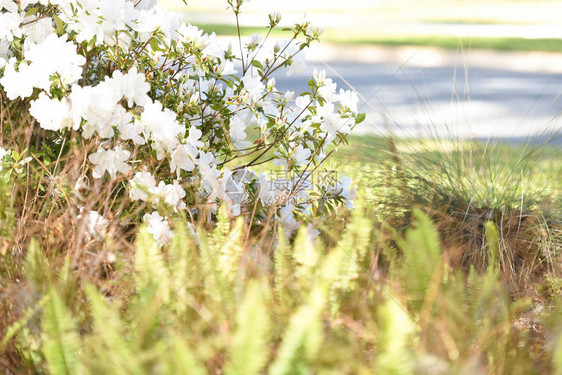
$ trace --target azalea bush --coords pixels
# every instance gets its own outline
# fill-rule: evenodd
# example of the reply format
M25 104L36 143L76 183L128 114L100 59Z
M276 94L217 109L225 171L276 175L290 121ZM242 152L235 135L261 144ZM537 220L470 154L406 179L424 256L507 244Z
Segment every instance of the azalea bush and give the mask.
M3 111L0 143L3 162L15 165L9 152L24 155L35 168L23 168L23 173L43 173L55 187L48 192L76 203L77 218L87 218L86 235L90 239L102 235L109 220L125 214L123 209L110 218L96 207L94 183L111 186L106 200L117 201L148 224L148 229L161 246L173 236L168 219L184 214L189 218L213 221L219 204L226 208L230 216L246 216L256 225L268 226L282 224L289 235L311 218L345 204L351 208L354 195L350 180L343 174L329 183L311 183L313 174L323 169L324 162L364 116L358 113L356 93L340 89L323 71L315 71L308 83L309 90L300 94L278 91L274 76L283 71L290 75L304 66L302 51L319 38L320 31L305 22L287 30L291 38L281 41L255 36L232 43L204 33L177 14L156 5L156 1L98 0L0 0L0 93ZM258 174L255 169L270 161L283 169L287 177L281 182L264 173ZM228 4L237 18L240 12L242 0L229 0ZM272 13L269 18L268 32L278 26L281 16ZM73 170L65 164L83 159ZM66 185L56 185L66 178Z

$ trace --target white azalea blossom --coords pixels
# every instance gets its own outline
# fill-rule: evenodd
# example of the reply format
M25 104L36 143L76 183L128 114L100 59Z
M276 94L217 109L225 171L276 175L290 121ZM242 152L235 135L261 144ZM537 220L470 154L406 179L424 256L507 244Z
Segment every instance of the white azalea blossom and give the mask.
M31 66L35 75L36 81L34 86L48 91L51 85L50 78L55 73L63 84L70 85L76 82L82 75L82 67L86 61L84 57L78 54L76 45L72 42L67 40L67 35L59 37L55 34L49 34L42 42L32 45L25 53L25 58L31 62Z
M144 201L148 200L149 196L156 193L156 181L153 175L148 172L137 172L133 178L130 182L130 186L129 195L133 200L140 200Z
M157 101L156 102L148 103L144 108L144 112L142 113L141 120L146 130L150 135L155 144L158 154L159 159L163 158L165 151L171 152L179 143L178 137L184 130L180 124L176 120L176 114L172 111L166 108L163 108L161 103Z
M30 113L38 122L43 129L56 131L73 126L73 118L72 120L70 101L66 98L62 98L62 100L54 99L49 98L43 91L39 96L38 99L31 102Z
M247 136L245 132L246 126L245 122L239 117L237 116L232 119L230 126L230 136L235 146L239 148L243 148L244 144L243 142Z
M136 145L143 145L147 143L144 136L144 127L142 123L138 121L134 121L128 122L122 121L118 126L119 134L119 138L125 141L130 140Z
M357 93L351 90L346 90L340 89L340 91L338 95L337 94L337 99L342 105L347 107L353 112L357 112L357 107L359 98L358 97Z
M185 190L181 186L177 180L170 184L166 184L161 181L156 189L156 193L168 204L176 210L182 210L186 208L186 204L182 200L186 195Z
M19 97L24 99L32 95L34 87L36 83L36 73L29 64L23 62L19 64L17 72L15 68L15 58L11 58L6 65L4 71L4 75L0 80L0 85L2 85L5 91L7 96L10 100L14 100Z
M78 128L84 119L85 123L83 129L83 135L87 138L91 137L95 132L104 138L111 138L114 134L114 127L124 123L127 124L132 120L131 116L127 114L122 106L118 104L119 93L115 92L107 82L103 82L93 87L89 86L81 87L77 85L72 85L72 91L69 97L72 104L72 110L74 122L74 128Z
M12 12L0 13L0 39L4 39L10 42L13 41L14 37L22 37L22 31L20 25L24 19L20 14L15 11ZM7 6L3 4L4 7Z
M137 71L136 68L132 68L130 71L124 74L118 70L114 72L112 78L107 80L109 86L118 96L127 98L128 107L131 107L134 103L141 106L146 104L149 99L147 93L150 89L150 84L145 80L145 76Z
M309 148L304 148L303 145L298 145L295 149L293 155L297 164L300 166L305 165L310 157L312 153L312 152Z
M168 243L173 237L173 233L171 230L167 219L163 217L157 212L153 212L152 214L145 214L144 219L147 225L147 230L153 237L158 245L162 246Z
M22 26L22 33L25 37L25 49L29 49L32 45L43 42L49 35L53 34L55 30L53 26L53 19L49 17L38 19L34 18L34 16L30 16L25 19L24 23L28 22L26 25Z
M349 209L353 209L353 201L356 197L356 189L350 189L352 182L351 178L350 178L343 173L341 173L341 180L337 182L337 184L334 189L332 193L335 195L341 195L345 200L346 205Z
M172 153L170 163L170 169L172 173L180 170L184 170L190 172L195 168L194 159L198 152L192 145L188 144L182 144L177 147Z
M116 176L117 171L126 175L132 168L126 163L130 156L130 152L124 149L120 146L118 146L114 149L105 150L101 146L96 153L89 155L88 160L94 164L93 175L94 178L102 178L107 170L113 180Z

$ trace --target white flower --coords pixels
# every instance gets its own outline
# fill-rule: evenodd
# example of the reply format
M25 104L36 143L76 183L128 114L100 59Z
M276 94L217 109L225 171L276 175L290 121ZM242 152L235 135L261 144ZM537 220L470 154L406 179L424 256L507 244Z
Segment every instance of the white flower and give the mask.
M38 122L43 129L57 131L67 127L72 127L73 121L70 111L70 103L68 99L64 98L60 101L56 99L51 99L43 92L39 95L38 99L31 102L30 113Z
M155 6L146 10L141 10L134 26L134 30L143 33L151 33L157 30L161 31L167 38L177 38L177 31L182 23L182 16L177 13L168 11L168 10L160 6Z
M23 22L23 17L15 11L11 12L4 12L0 13L0 39L4 39L10 42L13 41L14 36L18 38L22 36L22 31L19 25ZM4 3L2 6L6 6Z
M93 178L101 178L107 170L113 180L116 176L116 172L120 172L126 174L132 169L126 162L130 156L130 151L124 150L121 146L117 146L114 150L105 150L100 146L96 153L89 155L88 159L95 165L93 172Z
M340 89L340 91L338 95L337 96L337 100L344 106L349 108L352 112L356 113L358 109L357 107L358 101L358 96L354 91L350 90L345 91L347 90Z
M74 83L80 79L82 75L82 66L87 60L82 56L77 54L77 48L75 44L67 41L66 34L58 38L56 34L52 33L45 38L41 43L31 45L29 49L25 52L25 58L30 61L32 67L35 72L37 81L34 86L48 91L51 85L50 76L57 73L63 84L70 85Z
M180 27L176 30L181 37L181 39L185 42L191 43L194 47L199 48L203 48L208 45L209 35L207 34L203 34L203 31L196 27L188 23L182 23Z
M320 129L327 133L326 142L330 142L335 138L337 133L347 134L351 132L351 127L353 124L353 119L349 118L342 118L338 113L334 113L334 103L327 102L322 106L317 107L317 114L322 117Z
M198 140L201 138L202 134L201 130L197 129L194 125L189 130L189 134L186 142L196 148L200 148L204 146L204 144L200 141Z
M252 101L252 102L256 102L261 98L263 94L265 89L265 85L261 82L261 78L258 76L253 77L250 73L246 73L246 75L240 80L243 82L245 90L247 91Z
M11 0L0 0L0 10L5 9L9 12L17 12L18 10L18 6L17 1Z
M131 186L129 192L129 196L134 200L139 200L146 201L150 194L154 194L156 191L156 181L154 177L148 172L137 172L134 177L130 182Z
M170 228L167 219L163 217L157 212L153 212L152 214L147 214L144 216L144 220L147 224L147 230L153 237L156 241L158 246L162 246L168 243L173 237L173 233Z
M119 133L119 138L123 140L132 140L135 145L143 145L147 142L143 136L144 128L143 124L135 120L136 121L130 122L124 122L120 123L118 127Z
M119 94L112 89L107 82L102 82L95 87L87 86L81 87L77 85L72 85L72 91L69 97L72 104L72 112L74 120L74 128L77 129L81 123L82 119L86 121L83 130L83 136L89 138L96 132L103 138L108 138L113 137L114 133L113 127L123 124L127 124L131 122L132 116L125 111L123 107L117 104L118 100L120 99Z
M300 224L294 217L295 206L293 204L289 204L279 209L279 222L284 226L285 233L288 237L292 235L300 226Z
M337 84L333 82L330 78L327 78L323 80L323 84L322 85L318 90L319 95L327 101L329 102L333 101L337 99L336 92L336 90Z
M179 174L179 170L192 171L195 166L193 160L197 154L197 150L191 145L187 144L181 144L172 152L171 156L170 165L170 169L173 174L176 170Z
M224 61L220 66L216 67L216 72L222 75L233 75L237 73L238 72L235 68L233 62L229 61Z
M232 172L227 168L225 168L223 176L220 182L219 193L228 204L232 215L235 216L239 216L241 212L241 206L247 202L248 194L246 191L246 185L250 182L256 179L255 174L246 168Z
M324 69L319 70L315 68L313 71L313 76L315 81L318 85L322 85L324 81L326 78L326 73Z
M150 136L155 143L155 148L158 152L158 158L162 159L165 151L171 152L176 147L179 142L178 137L184 132L184 128L176 121L176 114L172 111L166 108L163 109L162 104L157 101L153 102L149 102L144 108L144 111L141 116L141 120Z
M25 18L24 23L28 21L27 25L22 26L22 31L26 38L24 43L25 49L29 49L32 44L43 42L50 34L54 33L55 29L53 27L53 20L49 17L42 18L38 18L35 16L31 16Z
M304 95L296 98L295 103L295 104L300 110L304 110L311 102L311 97L308 95Z
M81 207L80 211L81 215L78 215L78 219L85 217L86 221L86 234L85 241L89 240L93 238L98 240L102 240L105 233L105 229L109 226L109 221L100 215L98 212L90 210L83 216L84 207Z
M132 1L118 0L105 1L99 0L81 0L79 6L73 6L74 11L67 12L73 15L66 19L70 31L76 32L76 40L80 43L94 39L98 45L104 43L110 45L114 45L116 41L115 36L118 31L126 30L128 25L132 25L139 13Z
M303 147L303 145L298 145L294 150L293 154L292 155L299 166L301 166L307 163L309 158L311 155L311 150Z
M150 84L146 82L145 76L138 72L136 68L132 68L129 72L124 74L120 71L116 70L111 79L106 78L109 87L115 91L119 97L126 97L128 106L131 107L135 103L142 106L146 104L149 99L147 93L150 89Z
M182 210L186 208L186 204L182 200L187 194L176 179L172 184L165 184L162 180L156 190L158 195L164 198L164 201L168 204L173 207L175 211Z
M241 120L239 116L235 116L237 117L232 118L230 125L230 130L229 132L232 140L235 145L240 141L241 141L245 140L247 136L245 132L246 126L246 125L242 119Z
M135 2L136 4L136 8L142 10L149 10L155 6L157 5L157 0L141 0L140 2L137 0L129 0Z
M69 85L81 78L82 72L81 66L85 63L85 58L77 53L76 46L71 42L66 41L66 35L59 37L54 33L49 35L41 42L37 44L32 44L25 53L25 59L30 61L30 64L20 63L17 73L15 70L15 60L11 60L6 67L4 75L0 82L6 91L8 98L12 100L18 97L25 98L31 95L34 87L49 90L52 83L50 79L55 72L63 85Z
M14 67L15 58L11 58L7 65L5 66L4 75L0 80L0 85L2 85L6 93L7 97L11 100L15 100L17 97L26 98L32 95L36 80L35 75L36 77L35 71L27 64L22 62L19 66L17 72Z

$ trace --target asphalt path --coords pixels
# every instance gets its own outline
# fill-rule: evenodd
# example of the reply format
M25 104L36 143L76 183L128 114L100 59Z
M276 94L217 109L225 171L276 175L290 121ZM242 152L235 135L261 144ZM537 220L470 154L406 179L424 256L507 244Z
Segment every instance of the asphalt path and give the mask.
M527 72L481 67L466 68L451 66L430 67L410 66L406 63L361 63L331 61L327 63L311 62L302 73L290 76L277 76L277 87L282 90L294 90L298 93L307 90L307 77L311 77L314 69L325 69L328 76L343 88L356 90L360 98L360 110L367 113L367 120L355 129L356 133L392 134L403 137L420 137L435 136L449 138L461 137L494 138L516 141L527 140L530 136L544 139L553 136L555 144L562 144L562 74L554 73Z

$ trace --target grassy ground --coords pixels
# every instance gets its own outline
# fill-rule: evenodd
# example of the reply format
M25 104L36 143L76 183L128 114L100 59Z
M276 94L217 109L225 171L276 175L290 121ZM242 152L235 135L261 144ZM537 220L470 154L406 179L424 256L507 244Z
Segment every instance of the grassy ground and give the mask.
M549 51L558 52L562 51L562 44L559 38L543 31L543 36L527 39L518 26L549 26L557 33L561 25L556 15L562 13L562 4L558 1L514 1L506 0L484 1L473 0L463 1L428 0L423 1L405 0L377 2L358 0L344 4L337 1L287 1L275 4L273 9L270 2L257 0L242 7L242 33L245 35L264 31L257 25L266 24L268 13L273 10L279 11L284 15L286 26L299 21L305 15L315 25L323 27L325 31L322 39L329 42L346 43L362 43L386 45L417 45L456 48L460 46L476 48L507 50ZM186 8L180 0L161 0L160 4L175 10L186 12L186 20L201 27L207 31L213 31L223 35L236 35L234 18L226 8L226 2L221 0L190 3ZM461 40L454 25L505 25L516 26L503 34L488 37L486 33L476 32L472 37L469 29L464 29ZM416 31L409 30L413 26Z
M455 49L460 47L478 49L488 49L512 51L539 51L562 52L562 40L554 38L544 38L532 39L509 37L461 37L441 35L388 35L372 34L361 31L349 30L344 33L340 30L326 29L322 35L322 41L327 42L353 44L368 44L398 46L409 45L432 46ZM237 29L235 25L223 24L198 24L197 26L208 33L214 32L218 35L229 36L237 36ZM243 27L241 29L241 36L247 36L256 33L264 36L268 29L261 27ZM277 37L290 37L287 33L280 30L274 30L271 35Z
M452 22L486 24L559 24L559 15L562 8L562 4L555 0L396 0L390 1L354 0L344 3L338 0L309 0L305 2L297 0L288 0L272 3L267 0L253 0L242 7L245 14L264 14L276 10L284 14L307 14L311 16L318 14L324 15L335 14L344 16L369 14L374 24L404 22ZM194 16L198 13L225 13L227 6L225 0L190 1L186 7L182 0L159 0L159 4L167 7L176 11L183 11Z

